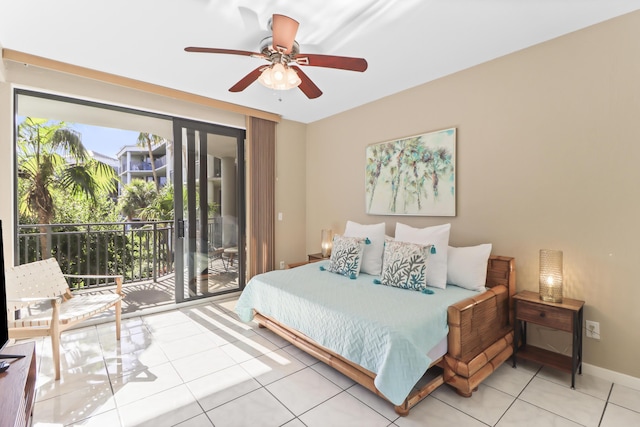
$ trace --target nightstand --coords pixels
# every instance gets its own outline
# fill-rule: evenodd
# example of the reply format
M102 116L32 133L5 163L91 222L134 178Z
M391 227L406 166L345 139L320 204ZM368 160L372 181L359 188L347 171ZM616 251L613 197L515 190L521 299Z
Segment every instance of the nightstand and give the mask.
M322 253L315 253L313 254L308 254L308 262L315 262L329 259L329 257L324 257L323 258Z
M513 346L513 367L516 367L516 359L519 358L532 361L571 373L571 389L575 388L575 372L582 373L582 330L584 301L567 298L563 298L562 303L554 303L542 301L537 293L529 291L523 291L513 296L514 304L515 328ZM530 345L526 343L527 323L531 323L550 328L567 332L572 334L572 353L571 357ZM518 348L521 339L522 345Z
M286 268L289 269L289 268L293 268L310 263L316 262L329 259L329 257L323 257L321 253L315 253L313 254L308 254L308 261L303 262L299 262L288 264L287 264Z

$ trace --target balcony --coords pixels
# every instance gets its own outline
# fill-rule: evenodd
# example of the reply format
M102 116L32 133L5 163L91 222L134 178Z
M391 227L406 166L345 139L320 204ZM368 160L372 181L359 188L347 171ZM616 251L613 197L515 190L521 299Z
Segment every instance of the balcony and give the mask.
M174 221L131 221L133 222L33 225L20 225L18 229L18 244L17 263L22 264L42 259L44 254L55 257L64 273L75 275L124 275L123 291L125 295L123 303L123 314L175 303ZM238 287L237 265L211 253L208 265L208 274L197 278L198 282L207 281L205 288L211 293ZM115 284L100 280L69 279L69 286L73 292L114 292ZM220 217L209 219L207 230L209 243L219 240L221 225Z

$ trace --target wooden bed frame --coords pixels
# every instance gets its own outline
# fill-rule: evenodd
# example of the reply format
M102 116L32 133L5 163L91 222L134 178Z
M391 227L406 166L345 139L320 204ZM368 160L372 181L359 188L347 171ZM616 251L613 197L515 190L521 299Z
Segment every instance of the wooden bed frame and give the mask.
M496 256L491 256L488 263L487 284L488 290L474 297L463 300L448 308L448 350L445 355L432 363L430 369L436 366L440 368L438 375L420 388L412 391L402 404L394 407L397 414L406 416L410 409L442 384L447 383L454 387L461 396L469 397L482 381L512 355L513 326L512 298L515 293L515 258ZM303 334L269 317L256 312L254 320L262 327L266 327L292 344L330 366L380 396L387 399L374 385L375 374L348 360L318 344Z

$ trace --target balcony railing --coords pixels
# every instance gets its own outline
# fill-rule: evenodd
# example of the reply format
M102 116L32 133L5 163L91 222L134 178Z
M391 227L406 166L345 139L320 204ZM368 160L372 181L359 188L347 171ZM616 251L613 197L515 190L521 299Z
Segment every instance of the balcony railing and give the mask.
M156 168L158 169L166 165L166 160L167 162L166 156L159 158L154 160L155 169Z
M22 264L49 257L56 257L64 273L78 275L123 275L125 283L149 280L155 281L160 277L174 272L174 260L173 247L175 235L173 221L136 221L119 223L18 225L18 263ZM105 286L104 282L95 282L77 281L68 283L71 288Z
M152 163L149 161L138 160L129 162L129 167L127 171L152 171ZM166 165L167 161L166 155L165 156L155 159L153 163L156 169L158 169Z
M129 167L129 171L150 171L152 170L150 162L130 162Z

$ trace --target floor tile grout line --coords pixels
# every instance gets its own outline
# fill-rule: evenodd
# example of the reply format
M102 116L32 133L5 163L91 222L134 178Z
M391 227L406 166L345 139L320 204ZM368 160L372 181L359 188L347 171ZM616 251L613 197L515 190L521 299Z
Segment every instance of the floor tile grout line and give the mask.
M601 426L604 416L609 405L610 398L615 384L613 383L612 383L608 394L607 397L600 419L598 423L598 426Z
M202 404L195 395L191 389L188 385L188 382L183 382L183 383L194 400L201 410L203 415L209 420L212 425L214 425L213 421L210 418L207 413L207 412L202 405ZM202 414L199 414L186 420L181 421L179 424L189 420L197 417Z
M527 382L523 388L522 386L522 388L518 394L497 421L493 426L497 426L507 413L519 399L519 398L527 387L528 387L541 369L541 365ZM516 367L512 366L512 369L517 369ZM497 388L493 387L494 389L498 390ZM488 385L486 385L490 387L492 386Z
M268 389L266 385L261 387L270 395L281 405L291 414L293 415L293 419L288 420L283 424L281 425L283 426L292 421L296 419L298 419L298 415L297 415L283 402L279 399ZM271 383L269 384L272 384L278 381L280 380L278 380ZM306 413L307 411L303 412Z
M537 375L544 370L544 366L541 366L540 370L536 375L540 379L559 386L566 388L566 383L558 380L552 377L551 378L547 378ZM575 386L572 390L582 394L583 395L587 396L603 401L607 401L609 397L602 399L601 397L595 396L592 394L587 393L581 390L576 387ZM576 374L576 378L580 377L584 374ZM611 380L612 385L616 384ZM608 380L604 380L608 382Z
M97 324L96 326L96 330L98 333L98 342L100 346L100 349L107 376L107 379L109 383L109 388L111 392L111 398L113 399L114 409L116 412L120 426L125 426L117 404L115 396L115 392L111 376L109 370L105 355L104 347L102 341L99 336L101 336L97 330ZM122 337L122 329L121 331L121 339Z
M543 370L543 366L541 366L536 373L529 382L523 389L519 395L517 399L521 401L537 408L541 410L552 414L556 416L575 424L584 425L574 420L545 408L539 406L520 398L520 396L533 380L533 379L537 377L541 380L557 385L565 387L563 385L551 380L542 377L538 377L538 374ZM580 393L586 396L600 400L603 400L596 397L586 393ZM606 408L608 400L608 396L605 402L605 408ZM604 409L603 412L604 415Z
M430 396L442 403L448 406L456 411L461 413L479 422L484 425L490 426L490 425L474 416L465 412L461 409L456 407L441 399L436 396L432 394L428 395Z

